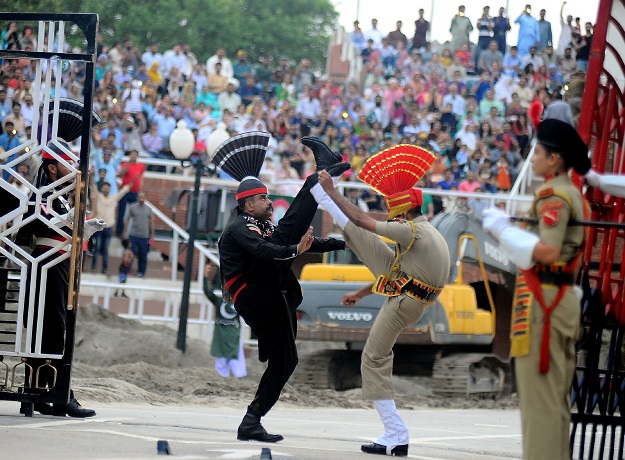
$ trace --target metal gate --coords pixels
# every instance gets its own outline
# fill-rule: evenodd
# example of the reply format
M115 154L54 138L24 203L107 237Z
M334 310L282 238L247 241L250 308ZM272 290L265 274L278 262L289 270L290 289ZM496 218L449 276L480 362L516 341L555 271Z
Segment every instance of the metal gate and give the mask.
M603 458L624 459L625 439L625 421L622 416L625 409L625 375L622 359L623 334L625 325L624 287L625 269L623 249L625 236L623 229L594 227L589 229L589 238L585 253L583 270L585 293L582 303L583 339L578 343L579 357L576 375L572 387L572 428L570 440L573 457L581 459ZM625 2L621 0L601 0L597 22L595 26L578 130L583 139L592 147L592 166L596 171L614 174L625 174L625 94L625 64L622 54L625 49ZM624 200L607 195L598 190L588 189L585 195L592 205L592 221L624 222L625 216Z
M14 49L0 50L0 59L13 60L16 64L27 63L30 73L34 106L31 135L20 140L19 145L0 155L1 170L12 181L0 180L0 205L3 211L0 217L0 376L0 399L30 403L24 406L26 415L32 415L33 402L66 403L69 399L75 328L82 255L82 237L86 203L89 166L90 122L82 122L76 128L82 139L80 147L71 152L63 146L58 134L61 105L61 78L69 66L78 65L84 73L82 120L91 121L98 21L96 14L78 14L0 13L0 23L16 22L22 28L27 25L32 27L37 44L31 49ZM43 353L41 344L44 314L44 295L48 287L47 277L53 267L70 259L69 280L69 293L65 318L66 327L65 342L62 354ZM35 257L14 239L21 228L37 220L49 228L55 226L42 213L61 219L65 226L56 225L56 231L64 241L54 245L43 255ZM36 188L33 182L17 173L17 165L24 162L35 165L40 161L43 150L68 169L69 175L51 184ZM51 201L67 194L73 197L75 211L74 218L58 215L51 208ZM39 372L57 362L62 363L55 367L53 384L41 387L37 384ZM85 44L86 53L67 52L67 35L73 35ZM37 368L29 367L29 359L37 359L44 363ZM35 299L34 291L38 285L41 294ZM28 367L30 378L24 376ZM57 151L49 151L52 145ZM71 242L71 251L66 244Z

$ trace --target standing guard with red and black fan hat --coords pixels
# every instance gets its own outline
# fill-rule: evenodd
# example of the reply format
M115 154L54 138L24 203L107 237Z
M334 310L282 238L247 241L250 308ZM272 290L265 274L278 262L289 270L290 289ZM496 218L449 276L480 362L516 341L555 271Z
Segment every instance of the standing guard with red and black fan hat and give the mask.
M218 243L224 295L231 298L237 311L249 326L258 339L259 361L269 363L259 383L258 389L238 429L238 440L256 440L266 442L278 442L284 438L280 435L267 433L259 421L275 404L296 366L298 360L295 342L297 327L295 312L302 300L302 290L290 267L295 257L305 251L322 252L344 249L346 243L333 239L320 239L312 237L311 223L318 205L310 194L310 188L317 183L317 173L308 178L277 226L270 221L273 210L267 187L257 178L264 160L270 135L263 132L250 132L233 137L218 147L211 161L241 183L236 192L237 203ZM340 162L340 156L333 153L323 144L315 140L301 139L305 145L310 144L318 166L327 167L332 175L338 177L349 168L349 164Z
M29 268L26 289L27 294L25 302L24 323L26 328L32 314L32 324L36 326L39 307L40 290L43 285L42 277L45 273L45 285L41 347L41 353L63 355L65 346L66 318L69 287L70 258L65 255L71 251L72 229L74 222L74 210L70 203L70 196L65 189L73 179L71 166L76 160L69 144L81 135L83 104L77 101L62 99L59 105L58 126L57 136L46 144L42 151L42 163L38 172L35 187L48 189L41 195L41 202L31 202L24 219L35 216L29 223L19 229L18 238L32 238L32 258L42 258ZM44 358L27 358L25 385L35 389L51 389L56 385L57 372L62 364L62 360L51 360L49 365ZM70 390L69 403L63 404L34 403L34 410L46 415L68 416L81 418L95 416L95 410L83 408ZM104 222L96 219L91 219L85 222L83 233L85 240L104 227ZM101 121L94 112L90 123L95 124ZM33 349L37 334L33 333ZM50 113L50 127L54 114Z
M388 221L382 222L373 219L338 192L328 174L321 171L318 185L314 186L311 192L319 204L330 213L342 230L349 246L376 277L375 282L353 293L346 294L343 299L343 305L352 305L366 295L374 293L387 297L372 327L362 354L361 367L363 398L373 401L384 426L384 434L370 444L361 445L361 450L366 453L394 456L408 456L409 431L397 410L393 397L392 373L393 365L393 347L400 333L404 328L417 323L434 302L449 277L449 253L447 244L441 235L420 212L423 202L421 189L413 188L434 162L435 155L417 146L401 144L377 153L367 161L359 174L359 179L384 196L388 210ZM394 251L378 236L389 238L396 243Z

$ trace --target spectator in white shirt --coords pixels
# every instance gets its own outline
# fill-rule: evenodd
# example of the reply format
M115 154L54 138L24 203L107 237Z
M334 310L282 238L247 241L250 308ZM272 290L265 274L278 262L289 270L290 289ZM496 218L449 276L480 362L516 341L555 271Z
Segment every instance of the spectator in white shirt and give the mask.
M537 50L536 46L531 46L530 49L529 54L523 58L523 68L527 67L527 65L531 63L536 71L540 67L544 65L544 62L541 56L537 54Z
M26 126L31 126L32 124L33 110L34 112L33 98L32 94L28 93L24 95L22 101L22 105L21 112L25 120Z
M296 111L298 115L302 118L302 124L307 122L303 119L307 119L309 122L316 121L321 113L321 104L319 100L315 98L313 93L309 90L306 90L303 97L298 102Z
M194 67L193 73L191 75L191 79L195 84L195 88L202 88L208 85L208 79L207 74L204 68L200 65L196 64Z
M476 124L468 124L456 134L456 139L460 139L463 145L465 145L469 151L474 151L477 143L477 137L475 133L476 129Z
M242 102L241 96L236 92L238 87L239 83L237 79L232 78L228 81L227 90L219 94L218 99L218 104L219 108L222 113L227 108L232 114L236 113L238 108Z
M458 94L458 86L455 84L451 84L448 89L449 93L444 96L442 102L443 107L448 104L452 104L452 112L458 117L464 116L466 107L466 103L464 98Z
M231 79L234 75L233 67L231 61L226 56L226 52L225 48L221 47L217 49L216 54L212 56L207 60L206 66L208 74L215 73L215 64L220 61L222 65L221 74Z
M158 52L158 45L155 43L153 43L148 50L142 56L142 60L148 70L154 62L158 62L160 69L163 69L164 65L163 58L162 54Z
M175 44L173 49L166 52L163 57L164 65L163 73L168 79L171 72L174 67L178 69L182 73L187 66L187 59L186 55L182 52L182 48L180 44Z
M372 39L373 41L373 45L374 49L379 49L382 43L382 39L386 36L377 27L378 22L375 18L371 20L372 27L373 28L366 32L365 37L367 40Z

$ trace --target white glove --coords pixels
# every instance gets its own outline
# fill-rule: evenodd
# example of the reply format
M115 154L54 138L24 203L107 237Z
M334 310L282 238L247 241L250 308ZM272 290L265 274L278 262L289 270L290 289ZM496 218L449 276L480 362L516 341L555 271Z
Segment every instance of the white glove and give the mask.
M483 229L490 233L499 240L503 231L512 225L508 214L496 208L489 208L484 210L482 216L482 225Z
M601 179L601 175L599 174L595 171L591 169L586 173L585 178L587 183L591 186L596 188L600 188Z
M321 207L331 215L339 227L344 230L349 220L346 215L342 212L334 202L327 194L323 189L319 183L317 183L311 188L310 192Z
M56 227L59 228L66 226L64 221L68 223L70 227L73 226L75 213L75 208L73 207L65 214L60 215L59 218L52 217L49 222Z
M625 175L604 174L600 174L591 169L589 170L585 176L587 183L593 187L598 188L603 192L618 197L625 198Z
M525 270L529 269L534 265L533 256L533 251L536 245L540 240L538 236L526 230L510 225L502 231L499 238L501 251L518 267Z
M83 238L85 241L89 239L96 233L104 229L106 224L104 220L98 219L90 219L85 221L83 232Z

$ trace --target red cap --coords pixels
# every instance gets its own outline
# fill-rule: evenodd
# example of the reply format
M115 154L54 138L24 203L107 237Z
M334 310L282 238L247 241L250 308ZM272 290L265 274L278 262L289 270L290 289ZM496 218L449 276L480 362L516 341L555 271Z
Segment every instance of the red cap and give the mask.
M69 162L73 162L75 160L57 145L57 143L61 145L66 149L71 152L72 148L64 141L59 139L55 142L51 141L44 148L42 152L42 160L58 160L59 158Z

